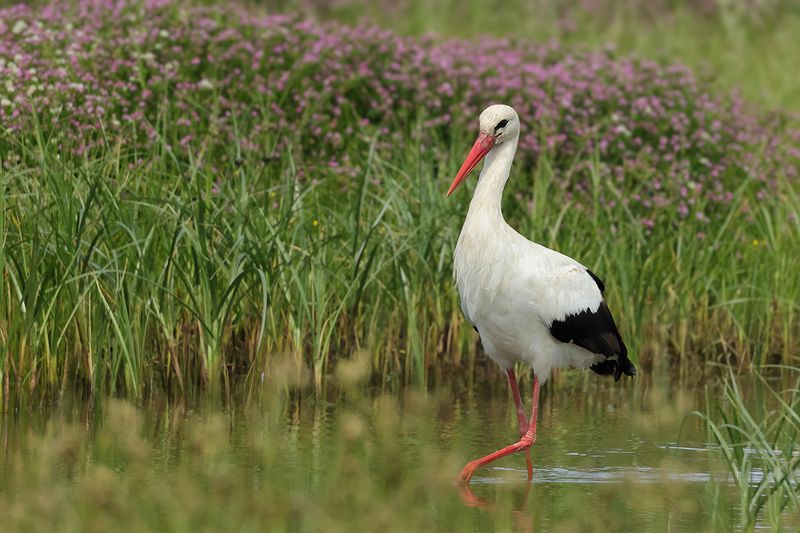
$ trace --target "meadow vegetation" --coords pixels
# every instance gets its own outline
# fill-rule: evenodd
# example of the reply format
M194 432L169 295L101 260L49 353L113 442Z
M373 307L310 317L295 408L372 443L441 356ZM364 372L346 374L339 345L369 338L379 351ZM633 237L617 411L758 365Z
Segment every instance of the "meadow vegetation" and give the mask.
M800 13L792 1L602 0L503 2L504 10L480 1L329 2L284 0L226 5L168 0L61 0L0 6L0 378L3 430L0 436L0 514L10 529L264 529L417 529L533 527L526 496L497 494L489 515L466 511L449 481L465 458L487 445L454 438L456 426L502 439L514 431L501 374L483 358L477 337L464 321L452 280L452 254L474 181L449 200L443 195L476 133L476 115L489 103L506 102L518 108L525 130L504 203L505 216L522 234L583 261L604 279L610 304L641 373L636 382L612 395L585 374L557 374L545 390L546 418L559 428L536 461L561 467L576 451L563 435L604 438L602 452L671 439L682 423L705 433L704 457L719 456L724 474L701 495L690 484L614 484L592 495L608 512L582 517L573 512L589 495L544 485L533 502L546 525L581 531L701 524L708 529L797 527L798 491L798 356L800 300L800 56L796 52ZM708 381L705 405L694 419L673 386L697 383L725 366L722 382ZM53 399L60 407L47 421L24 421L27 405ZM249 409L216 413L220 396ZM687 466L673 458L662 466L667 479ZM487 415L479 396L502 402ZM559 414L575 407L581 423ZM736 375L751 370L755 388ZM105 401L108 394L138 402Z
M712 78L712 82L723 91L738 90L747 100L761 104L766 109L800 110L800 79L791 74L800 70L800 59L795 52L795 37L800 17L800 7L792 0L566 0L559 2L544 0L490 2L446 0L405 0L401 2L374 2L359 0L343 0L333 3L322 0L269 0L267 4L280 9L310 13L323 20L335 19L351 23L355 20L365 20L407 35L435 35L476 38L487 35L538 43L554 43L572 48L612 49L624 55L633 55L665 63L681 63Z
M229 390L235 380L269 380L271 362L284 355L322 384L333 360L365 349L375 378L418 383L476 365L476 339L463 321L450 278L452 250L468 199L468 191L446 202L442 193L474 133L474 116L489 101L508 101L521 111L526 129L506 204L507 216L522 233L582 260L606 280L610 302L641 366L677 367L687 376L711 360L745 365L795 361L800 293L796 132L785 114L767 113L705 81L680 64L659 63L622 54L484 37L476 41L415 39L368 27L358 29L241 7L226 9L159 2L128 2L58 2L39 7L20 5L3 9L0 26L2 205L2 307L0 329L4 397L74 387L140 396L150 390Z

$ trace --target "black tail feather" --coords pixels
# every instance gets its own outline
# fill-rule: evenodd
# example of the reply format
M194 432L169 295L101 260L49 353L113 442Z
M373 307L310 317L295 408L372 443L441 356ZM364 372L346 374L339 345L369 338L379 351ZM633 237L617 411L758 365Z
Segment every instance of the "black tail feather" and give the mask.
M613 375L615 381L618 381L621 377L623 373L628 376L633 377L636 375L636 368L625 355L620 358L622 360L618 361L615 359L607 359L591 366L591 370L600 375Z

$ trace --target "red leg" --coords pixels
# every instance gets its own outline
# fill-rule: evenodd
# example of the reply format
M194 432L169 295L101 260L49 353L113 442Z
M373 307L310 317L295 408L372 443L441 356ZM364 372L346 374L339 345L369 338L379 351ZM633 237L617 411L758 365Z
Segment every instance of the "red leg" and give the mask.
M538 377L534 374L533 388L532 393L532 412L531 421L528 428L532 428L532 444L536 439L536 428L538 416L539 398L539 388ZM532 467L530 456L530 447L526 451L526 461L528 477L528 480L531 481L533 476Z
M514 370L512 367L507 372L509 382L517 411L519 436L523 437L527 431L528 427L528 422L522 403ZM530 448L525 449L527 471L529 480L532 479L532 463L530 453Z
M511 369L507 370L507 375L516 407L517 413L519 432L519 436L521 437L526 433L528 425L528 421L524 411L518 386L517 380L515 374L515 372L512 367Z
M468 483L473 475L475 470L505 456L524 450L528 450L535 441L536 437L536 424L538 412L539 385L538 378L534 373L533 388L533 408L532 416L525 434L521 437L519 441L484 457L470 462L463 468L459 475L459 480L464 483ZM528 470L529 479L532 479L532 469Z

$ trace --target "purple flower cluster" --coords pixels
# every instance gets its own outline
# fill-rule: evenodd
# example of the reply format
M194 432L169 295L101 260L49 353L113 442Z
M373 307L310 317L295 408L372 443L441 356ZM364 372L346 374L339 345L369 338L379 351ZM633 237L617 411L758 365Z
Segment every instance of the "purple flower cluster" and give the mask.
M683 217L706 218L708 214L692 206L729 202L741 180L752 177L765 196L779 173L795 178L797 151L793 152L780 116L762 116L749 111L735 95L717 95L685 67L614 56L614 51L582 52L489 38L474 42L403 38L375 28L316 23L284 15L261 16L244 7L192 7L169 0L59 0L41 7L17 6L0 9L0 125L16 135L42 131L50 145L84 158L118 144L132 150L161 145L177 154L238 144L243 151L269 155L293 146L307 167L340 173L352 168L353 138L361 143L365 133L377 132L386 144L416 135L473 131L478 112L489 103L504 102L515 106L525 124L519 152L527 162L547 155L574 194L589 186L592 171L635 192L621 201L647 209L668 209Z

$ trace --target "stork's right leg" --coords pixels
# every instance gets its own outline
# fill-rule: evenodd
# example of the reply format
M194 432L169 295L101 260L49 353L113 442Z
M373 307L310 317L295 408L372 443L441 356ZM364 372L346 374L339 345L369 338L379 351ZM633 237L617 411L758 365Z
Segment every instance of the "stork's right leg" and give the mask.
M522 437L527 432L528 422L522 403L517 381L514 369L512 368L506 371L516 407L519 430L519 436Z
M516 407L518 422L519 437L523 437L527 431L528 427L528 421L524 411L516 377L513 367L507 370L507 375ZM530 452L530 448L526 448L525 450L527 473L528 471L528 479L532 480L532 464Z

